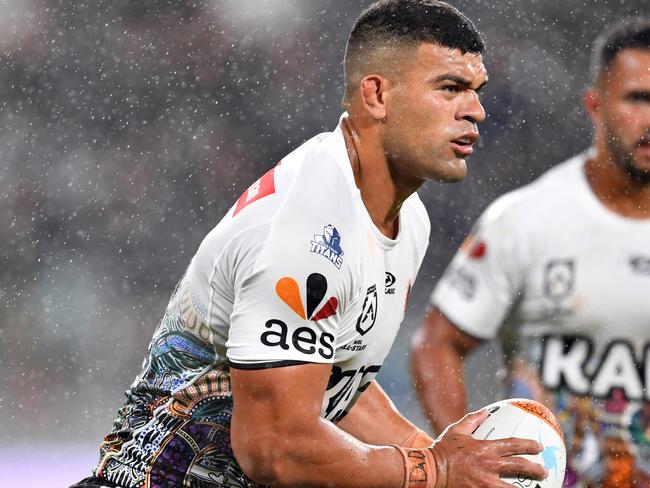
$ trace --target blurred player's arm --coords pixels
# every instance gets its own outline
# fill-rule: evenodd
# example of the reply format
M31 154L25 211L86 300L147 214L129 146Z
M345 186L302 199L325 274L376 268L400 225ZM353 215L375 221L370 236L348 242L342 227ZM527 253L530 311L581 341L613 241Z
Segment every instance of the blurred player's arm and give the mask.
M447 425L460 419L466 413L466 393L463 372L463 364L465 356L480 344L480 341L459 329L434 306L427 314L414 339L411 354L411 367L416 389L427 417L436 432L442 432Z
M337 423L338 427L366 443L374 445L381 445L394 444L407 447L427 447L433 444L434 439L402 416L388 396L383 390L377 381L372 381L370 385L347 415Z
M320 416L322 400L331 371L331 364L304 364L295 366L255 370L231 369L234 405L231 426L231 440L234 454L245 474L257 483L281 487L310 487L329 486L339 488L419 487L423 479L416 475L425 472L426 487L445 488L468 488L481 485L490 488L505 486L498 476L506 474L523 473L540 480L546 474L544 467L512 454L537 454L542 446L531 440L517 439L486 441L473 439L470 434L487 416L486 412L474 413L446 431L432 448L408 451L389 446L372 446L362 442Z

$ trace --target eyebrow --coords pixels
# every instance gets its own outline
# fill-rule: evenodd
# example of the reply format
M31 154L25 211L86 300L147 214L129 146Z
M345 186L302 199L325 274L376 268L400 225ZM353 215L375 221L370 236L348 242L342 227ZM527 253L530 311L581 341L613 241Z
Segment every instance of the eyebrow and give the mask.
M452 81L464 87L469 89L471 86L471 81L467 79L460 76L447 73L449 74L443 74L434 79L434 82L448 81ZM474 91L478 92L487 84L488 80L487 78L479 87L477 87Z

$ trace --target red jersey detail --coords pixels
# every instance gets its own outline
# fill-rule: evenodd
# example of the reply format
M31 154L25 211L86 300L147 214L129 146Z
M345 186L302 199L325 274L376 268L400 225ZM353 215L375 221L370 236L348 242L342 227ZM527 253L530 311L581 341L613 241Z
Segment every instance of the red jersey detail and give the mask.
M485 242L481 241L474 246L470 253L470 258L476 259L480 259L484 257L486 253L487 249Z
M336 297L331 297L328 301L322 308L311 320L316 321L327 318L335 314L338 305L338 301Z
M240 211L248 205L262 198L275 193L274 176L274 172L275 168L270 170L254 183L243 193L237 201L233 214L233 217L237 215Z

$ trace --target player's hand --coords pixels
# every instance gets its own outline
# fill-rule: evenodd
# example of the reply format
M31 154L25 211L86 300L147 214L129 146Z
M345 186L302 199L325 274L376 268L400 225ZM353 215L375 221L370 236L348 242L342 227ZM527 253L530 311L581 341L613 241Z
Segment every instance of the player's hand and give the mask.
M511 486L500 479L501 476L516 476L520 474L539 480L544 479L548 474L546 469L541 465L514 455L519 454L538 454L544 447L534 440L511 438L496 440L475 440L470 434L489 416L486 410L468 414L461 420L447 427L430 448L435 458L437 475L435 488L466 488L489 487L511 488Z

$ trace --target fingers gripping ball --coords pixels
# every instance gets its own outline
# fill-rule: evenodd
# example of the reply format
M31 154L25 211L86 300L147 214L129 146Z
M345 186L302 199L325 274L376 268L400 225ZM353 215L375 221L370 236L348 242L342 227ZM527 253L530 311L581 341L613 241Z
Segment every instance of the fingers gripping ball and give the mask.
M545 466L549 473L545 480L539 481L523 476L503 478L505 482L521 488L561 488L563 483L566 463L566 449L558 421L549 409L540 403L535 401L524 399L508 399L488 405L485 409L489 412L488 418L471 434L475 439L490 440L514 437L536 440L544 446L543 451L536 455L522 455L527 459Z

